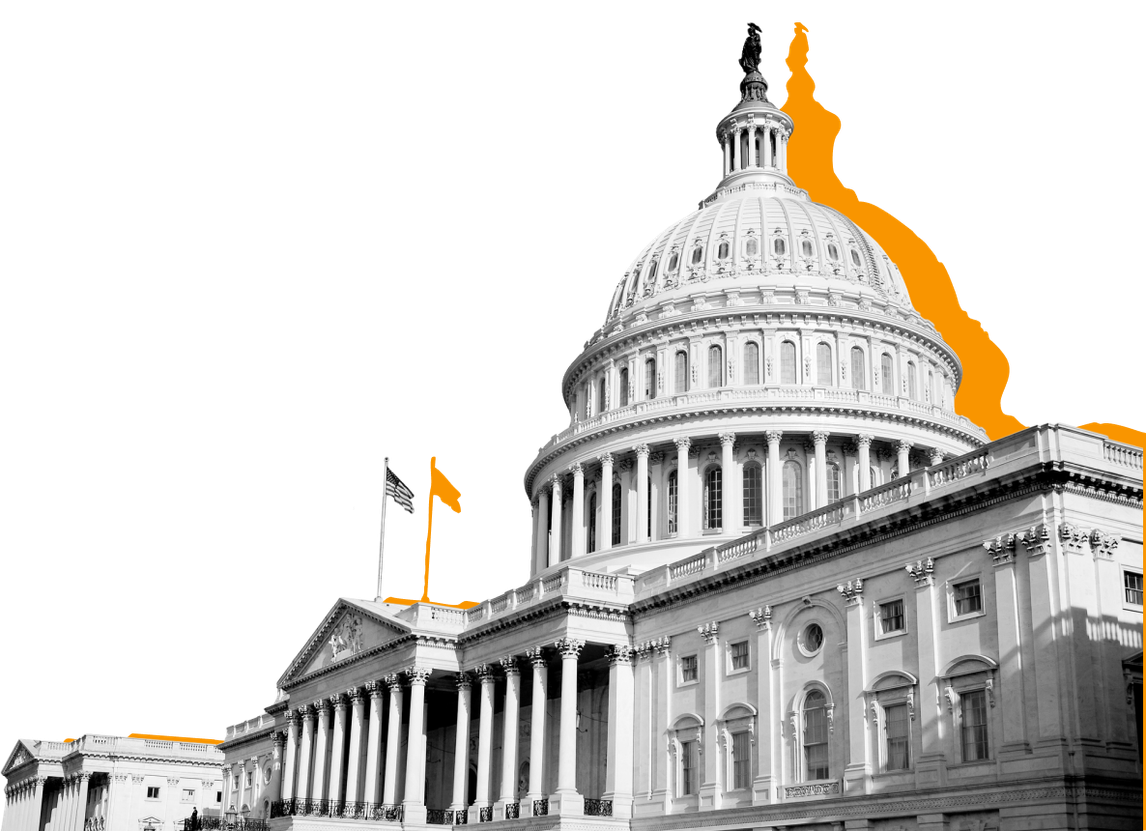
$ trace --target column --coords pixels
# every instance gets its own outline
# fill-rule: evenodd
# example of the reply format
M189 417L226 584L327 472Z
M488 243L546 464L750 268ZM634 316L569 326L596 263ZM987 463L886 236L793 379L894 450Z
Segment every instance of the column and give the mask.
M606 789L603 798L612 802L612 816L627 819L632 817L633 807L634 701L633 650L626 644L616 644L608 654L609 670L608 734L606 760Z
M649 528L649 541L655 541L663 539L662 532L666 498L664 487L663 465L664 452L656 451L649 454L650 476L653 485L649 493L651 524Z
M868 737L868 716L864 692L866 679L866 658L864 621L865 615L862 592L863 586L861 578L839 585L837 589L846 602L847 691L849 764L844 768L844 796L868 793L871 772L870 755L870 743Z
M360 783L360 767L362 732L364 723L365 709L363 690L357 687L347 689L346 694L351 703L349 744L346 777L345 800L349 802L369 801L362 798Z
M506 806L512 803L517 803L517 755L520 690L520 673L515 656L505 656L499 660L506 677L506 683L503 713L502 764L501 777L501 791L498 802L501 815L507 819L512 817L505 816Z
M547 694L548 681L546 660L541 647L535 647L528 650L526 654L532 666L532 694L530 748L530 774L527 797L527 815L532 815L533 802L543 798Z
M296 766L298 755L296 745L298 741L298 712L289 709L286 713L286 768L283 773L282 799L295 799L295 777L297 773ZM226 810L228 803L223 799L223 810ZM223 783L223 790L227 790L226 783Z
M584 556L586 552L584 518L584 477L583 466L579 463L575 463L571 468L573 475L573 496L571 510L571 548L570 557L575 558Z
M552 516L549 552L549 566L555 565L561 561L562 526L562 487L560 475L555 475L552 480Z
M370 699L370 715L368 728L363 795L363 801L374 804L380 803L378 767L380 760L381 734L383 719L383 711L384 683L377 680L366 681L365 689ZM391 754L391 747L398 746L387 744L387 761Z
M688 455L691 443L690 438L678 438L674 440L677 449L677 538L683 538L689 536L689 491L688 484L689 476Z
M730 134L726 131L722 134L723 166L723 176L727 176L731 172L730 163Z
M468 743L470 731L470 710L471 680L467 672L456 673L455 680L457 691L457 703L455 737L455 752L452 800L449 811L464 811L466 807L466 789L468 774Z
M272 805L282 799L283 775L283 751L285 743L285 736L281 731L277 731L273 734L272 745L272 776L271 781L268 785L268 795Z
M315 747L315 758L312 790L315 799L323 800L327 799L327 790L326 786L327 776L327 758L329 743L329 724L330 706L328 700L320 699L312 702L317 715L317 723Z
M426 684L432 672L429 668L414 666L405 670L410 686L410 692L405 789L403 804L404 823L425 823L426 807L424 803L425 785L425 762L426 750L423 732L424 727L425 693Z
M613 482L613 468L614 458L612 453L604 453L598 457L602 466L601 477L601 486L599 494L599 501L601 505L601 519L598 534L598 549L603 552L612 548L612 539L613 511L620 508L612 504Z
M747 167L753 168L758 166L758 161L756 157L755 146L756 127L750 124L747 129Z
M772 129L770 125L762 132L762 159L761 166L767 168L772 166L773 162L771 150L771 143L770 138L772 134Z
M703 714L705 725L702 735L701 762L703 775L700 787L698 803L701 811L720 809L722 796L721 779L722 756L716 724L721 709L720 690L722 676L718 633L719 625L716 620L697 628L704 641L701 676L704 690L704 705Z
M758 713L755 732L756 776L753 781L752 805L770 804L773 800L773 783L780 779L778 759L773 752L775 745L771 735L780 721L773 694L774 680L777 670L772 661L772 614L770 606L763 606L749 612L749 616L755 625L757 634L755 668L757 679L757 707ZM769 729L763 729L763 725L770 725Z
M493 724L494 696L495 680L492 666L482 663L473 670L479 682L479 729L477 775L474 799L469 820L470 825L480 821L480 814L482 809L490 807L490 787L491 743Z
M389 690L389 713L385 765L383 803L392 806L398 804L397 785L397 769L401 738L402 698L403 694L400 676L396 673L390 673L383 679ZM376 792L376 784L372 785L369 779L365 783L365 793ZM372 692L372 717L375 712ZM374 718L370 727L373 729ZM377 753L370 754L377 758Z
M783 173L787 172L786 168L787 156L786 149L788 137L783 131L777 131L777 154L779 158L777 168Z
M301 711L303 722L303 728L299 751L299 755L297 797L303 799L311 799L310 774L311 751L314 734L315 722L315 714L312 708L304 705Z
M897 451L898 455L897 464L899 477L909 476L910 470L909 454L912 447L911 443L907 441L899 441L897 444Z
M862 493L872 487L871 478L870 449L874 436L867 434L862 434L857 437L858 455L858 462L859 470L858 474L859 490Z
M1022 613L1015 559L1015 545L1011 542L991 551L994 561L994 587L999 654L999 674L1007 683L1006 695L1001 695L1002 723L1002 740L998 753L1020 758L1029 752L1026 720L1028 707L1022 655ZM949 711L954 707L953 694L947 689ZM962 758L957 754L952 758Z
M328 788L328 798L334 802L339 803L343 802L343 771L342 760L345 743L347 709L345 699L341 693L336 693L328 698L333 713L332 733Z
M776 526L783 521L782 480L782 473L780 459L780 441L783 434L776 429L765 433L768 445L768 514L768 526Z
M819 508L827 505L826 442L830 434L826 431L815 431L812 435L814 445L815 481L815 507Z
M538 495L537 555L537 571L544 570L549 564L548 552L549 548L549 495L547 486L542 486Z
M639 444L633 447L637 460L636 470L637 486L637 525L637 544L649 542L648 515L649 496L648 487L648 466L649 448L647 444Z
M917 692L921 740L921 754L915 766L917 787L921 788L936 787L944 783L945 777L941 770L945 765L939 711L934 703L938 700L939 691L933 687L939 670L939 625L938 604L933 576L933 562L929 557L924 566L908 571L914 582L916 595L916 625L918 652L920 688Z
M531 546L530 573L532 577L535 574L540 570L539 565L540 560L538 555L540 541L539 539L540 517L538 509L538 500L535 498L531 500L531 519L533 523L533 530L531 536Z
M740 512L736 510L735 487L735 469L733 452L735 439L735 433L726 432L719 435L722 451L721 469L722 529L724 533L735 533L739 531L742 524L738 519Z
M578 657L584 646L584 641L566 637L554 643L561 655L562 669L557 790L550 804L551 814L582 816L584 808L584 798L576 791L577 681L577 671Z
M947 454L941 449L936 447L931 450L929 455L930 457L930 465L934 467L942 464Z

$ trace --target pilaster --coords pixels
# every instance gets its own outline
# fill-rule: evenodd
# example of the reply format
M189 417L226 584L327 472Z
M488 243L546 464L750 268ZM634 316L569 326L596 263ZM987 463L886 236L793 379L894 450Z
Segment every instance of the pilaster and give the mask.
M871 762L871 746L869 736L869 720L864 693L866 685L866 647L864 635L864 622L865 614L862 579L855 579L836 587L845 601L846 611L847 657L847 694L849 763L845 766L844 779L844 793L850 796L869 792L872 769Z

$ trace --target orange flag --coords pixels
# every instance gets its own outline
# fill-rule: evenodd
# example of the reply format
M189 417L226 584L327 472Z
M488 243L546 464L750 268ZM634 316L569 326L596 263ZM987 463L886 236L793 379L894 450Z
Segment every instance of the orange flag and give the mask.
M459 503L460 493L444 475L435 466L436 457L431 458L431 496L435 495L446 505L452 508L454 512L460 512L461 508Z

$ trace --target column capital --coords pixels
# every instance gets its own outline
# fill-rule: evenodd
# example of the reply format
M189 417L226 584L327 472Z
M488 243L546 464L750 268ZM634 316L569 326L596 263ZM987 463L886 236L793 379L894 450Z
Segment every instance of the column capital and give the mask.
M858 605L862 602L863 582L861 578L854 579L854 581L850 580L845 584L841 584L837 586L837 590L845 600L848 606Z
M357 686L346 689L346 695L353 704L361 703L364 699L364 692L362 688Z
M554 645L563 657L578 657L585 644L584 640L565 637L555 642Z
M601 454L597 457L599 462L603 465L612 465L614 462L614 456L612 452L606 452Z
M856 438L856 443L859 448L870 448L871 445L875 438L873 434L859 434Z
M813 442L815 446L820 447L826 444L827 441L831 434L827 431L813 431L812 436Z
M345 709L346 705L346 700L342 693L336 693L328 697L329 703L336 713Z
M392 693L400 692L402 684L400 674L392 672L383 677L381 680L388 686Z
M507 677L520 675L517 657L513 655L508 655L499 659L500 666Z
M711 622L697 627L697 631L701 634L707 645L711 645L715 643L719 630L719 624L716 620Z
M916 588L922 588L933 585L933 577L934 563L932 558L929 557L925 560L919 560L914 563L909 563L905 564L905 571L914 581Z
M297 727L301 715L298 709L288 709L285 714L286 720L288 724L288 727Z
M650 453L649 458L649 463L655 466L663 463L664 459L664 453L660 451L655 451Z
M939 448L933 448L930 452L930 461L933 466L941 464L944 462L948 455L946 452Z
M455 684L458 691L461 692L465 690L469 690L472 686L472 677L468 672L464 672L455 673Z
M534 667L544 666L546 664L546 660L542 646L536 646L526 650L526 657Z
M407 677L411 686L425 686L432 672L431 668L414 665L405 669L404 673Z
M722 432L718 437L722 448L733 446L736 438L736 434L732 432Z
M381 680L370 679L365 684L365 689L371 699L378 699L382 697L384 693L384 687L390 684L389 680L390 676L387 676Z
M770 430L765 432L766 441L771 445L778 445L783 435L783 432L778 430Z
M494 669L490 664L483 663L478 665L473 669L473 673L480 683L484 685L488 683L492 684L495 680Z
M575 476L583 476L583 467L580 462L576 462L570 466L570 472Z
M906 440L899 440L896 445L898 453L908 453L913 447L913 443ZM901 472L901 475L906 475L905 473Z
M311 706L313 707L317 714L324 715L328 714L330 711L330 706L326 699L316 699Z
M299 708L303 721L313 723L316 719L317 715L313 708L309 705L303 705Z
M554 474L550 481L553 494L558 495L562 494L562 489L561 474Z
M639 459L642 457L647 458L650 452L649 444L642 443L640 444L634 445L632 449Z
M992 557L994 565L1000 566L1014 562L1017 539L1015 534L1004 534L983 542L983 547Z
M272 736L272 743L276 749L281 749L286 743L287 739L287 735L281 731L275 731Z
M771 625L772 611L770 606L766 605L749 611L748 615L755 624L758 630L767 630L771 629Z
M606 653L606 657L611 667L621 665L625 666L632 665L634 649L627 644L619 643L611 647Z
M680 452L682 450L687 452L690 448L691 444L691 439L687 437L677 438L673 439L675 445Z
M169 786L173 788L178 786L181 780L177 777L168 777L167 781ZM80 775L85 779L90 778L91 774L89 773L84 773Z

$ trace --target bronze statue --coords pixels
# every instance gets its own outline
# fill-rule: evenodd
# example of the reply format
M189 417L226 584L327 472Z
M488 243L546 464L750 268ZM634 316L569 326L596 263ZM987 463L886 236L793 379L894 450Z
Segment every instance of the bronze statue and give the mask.
M748 27L748 34L743 47L739 65L746 74L758 71L762 50L760 36L761 29L756 24L749 22Z

